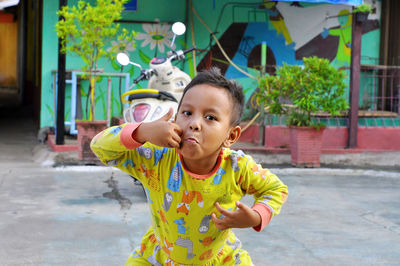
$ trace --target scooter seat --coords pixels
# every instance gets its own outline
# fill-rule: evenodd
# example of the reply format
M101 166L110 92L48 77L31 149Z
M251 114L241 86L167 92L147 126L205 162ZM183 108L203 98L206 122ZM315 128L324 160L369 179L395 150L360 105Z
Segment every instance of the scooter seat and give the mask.
M141 93L133 94L129 95L128 100L130 101L140 99L149 98L153 98L158 99L164 101L169 101L178 102L174 96L171 93L163 91L159 91L158 93Z

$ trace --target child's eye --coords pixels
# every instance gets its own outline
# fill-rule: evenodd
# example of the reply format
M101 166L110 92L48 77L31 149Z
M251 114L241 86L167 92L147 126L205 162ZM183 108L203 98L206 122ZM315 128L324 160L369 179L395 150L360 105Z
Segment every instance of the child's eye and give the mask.
M191 114L191 112L189 111L183 111L182 114L186 116L190 116Z
M205 118L208 120L212 120L216 121L217 120L216 117L215 117L211 115L207 115Z

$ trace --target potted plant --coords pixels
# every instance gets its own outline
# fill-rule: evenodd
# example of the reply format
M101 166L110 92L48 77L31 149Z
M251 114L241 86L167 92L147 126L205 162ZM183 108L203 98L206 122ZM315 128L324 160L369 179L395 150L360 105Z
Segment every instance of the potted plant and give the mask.
M367 20L369 14L373 12L371 5L367 4L363 3L365 4L358 5L353 11L353 14L354 12L356 16L356 20L359 22L363 22Z
M97 77L96 75L101 69L99 65L100 60L107 62L114 59L118 51L126 49L120 45L112 45L112 40L118 40L120 44L128 44L133 45L134 32L129 32L125 29L120 30L120 25L114 22L121 18L121 14L124 9L124 4L129 0L96 0L94 5L82 0L79 0L75 6L65 6L57 14L64 18L56 24L56 32L62 43L62 48L61 52L74 54L79 56L83 62L82 71L86 74L82 76L89 81L88 95L90 108L86 113L86 119L80 121L76 121L78 132L78 147L79 159L87 163L96 163L97 159L91 151L89 146L91 140L94 136L98 132L106 128L106 121L95 121L95 94Z
M273 114L283 114L287 116L287 123L290 129L290 144L292 164L296 166L311 167L320 167L320 160L322 133L325 128L323 124L317 123L312 114L319 112L326 112L331 115L337 115L343 110L347 109L348 105L345 96L345 91L346 85L343 81L345 77L344 72L330 65L329 60L316 57L303 58L304 66L285 64L277 69L276 76L265 76L259 79L260 92L258 96L261 101L269 108L269 112Z

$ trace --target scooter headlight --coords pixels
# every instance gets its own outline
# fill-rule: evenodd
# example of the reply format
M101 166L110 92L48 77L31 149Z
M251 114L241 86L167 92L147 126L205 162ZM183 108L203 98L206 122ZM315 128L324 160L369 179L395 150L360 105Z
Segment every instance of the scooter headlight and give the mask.
M148 104L138 104L133 107L133 117L136 122L140 122L144 121L148 114L151 108L152 107Z

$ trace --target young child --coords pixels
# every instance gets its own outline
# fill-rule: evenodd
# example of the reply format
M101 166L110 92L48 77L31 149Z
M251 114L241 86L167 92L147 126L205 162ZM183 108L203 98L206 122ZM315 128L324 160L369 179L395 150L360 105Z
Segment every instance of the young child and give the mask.
M103 163L117 167L140 180L145 188L152 215L152 225L142 239L140 246L135 249L125 265L252 265L249 254L241 248L241 243L230 229L251 227L260 232L280 210L288 194L287 187L273 174L254 162L252 158L240 152L228 148L237 141L241 132L239 124L243 109L244 98L241 86L234 81L228 80L215 68L208 71L200 72L185 89L174 122L169 121L172 115L172 109L162 118L153 122L137 124L126 124L109 128L98 134L92 141L91 148ZM254 205L249 207L239 201L244 194L252 194L255 200Z

